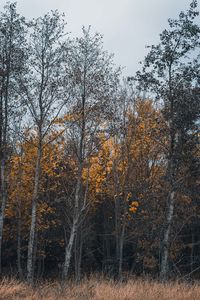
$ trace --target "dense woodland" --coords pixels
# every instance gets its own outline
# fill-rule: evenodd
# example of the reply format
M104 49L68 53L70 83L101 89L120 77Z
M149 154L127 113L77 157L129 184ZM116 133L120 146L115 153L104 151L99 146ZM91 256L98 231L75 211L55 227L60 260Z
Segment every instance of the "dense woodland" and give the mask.
M104 50L102 36L89 28L83 28L81 37L75 38L68 33L65 17L56 10L31 21L18 14L16 3L8 3L0 13L0 222L0 274L17 276L28 281L44 278L74 279L78 281L91 274L98 273L121 280L129 274L138 276L147 275L164 281L170 278L199 278L200 269L200 114L200 26L197 1L193 1L186 12L181 12L176 20L169 19L169 27L160 34L160 43L149 47L149 51L141 65L141 70L127 78L123 78L121 68L116 67L113 56Z

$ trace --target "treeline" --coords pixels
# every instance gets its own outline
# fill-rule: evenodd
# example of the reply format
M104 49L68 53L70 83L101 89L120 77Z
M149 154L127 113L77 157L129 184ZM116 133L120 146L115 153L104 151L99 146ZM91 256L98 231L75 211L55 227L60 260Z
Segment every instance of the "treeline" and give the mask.
M93 34L90 28L83 28L81 38L74 38L68 33L64 16L55 11L29 21L17 13L16 4L8 3L0 14L0 160L1 164L0 187L0 272L2 276L10 274L32 282L36 278L58 278L67 279L73 277L78 281L85 275L98 272L121 280L125 273L138 275L147 274L165 280L170 277L198 277L200 262L200 151L199 147L200 105L200 28L198 21L197 1L193 1L187 12L181 12L177 20L169 20L169 28L161 32L159 45L150 47L141 69L135 76L122 79L121 71L113 62L113 56L104 51L102 37L99 33Z

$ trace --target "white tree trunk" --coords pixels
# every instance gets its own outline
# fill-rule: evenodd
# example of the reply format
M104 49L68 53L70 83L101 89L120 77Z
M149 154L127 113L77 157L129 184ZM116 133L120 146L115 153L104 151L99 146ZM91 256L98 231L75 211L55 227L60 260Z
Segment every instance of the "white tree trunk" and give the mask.
M78 223L80 215L79 201L80 195L81 182L82 174L82 166L80 166L79 169L78 173L78 177L76 186L75 195L75 203L73 219L72 225L70 233L70 237L68 242L65 248L65 259L63 269L63 280L66 280L68 273L72 255L72 250L75 238L76 233L77 231Z
M82 229L80 226L79 229L76 233L75 240L74 250L75 264L75 282L78 283L80 282L81 278L81 270L82 252L83 244L82 233Z
M63 280L66 280L67 278L70 265L72 254L72 250L74 242L77 229L78 220L76 219L74 219L73 222L70 234L70 237L68 243L65 248L65 259L63 269Z
M171 191L169 195L169 204L167 210L166 220L166 224L164 228L164 235L162 249L161 269L160 273L160 277L161 281L165 281L167 280L168 272L168 260L169 256L170 240L170 236L171 226L173 218L174 212L174 208L175 192L173 191Z
M40 171L40 167L42 152L42 148L43 147L39 146L38 150L36 166L35 171L34 190L33 194L32 203L31 221L31 225L29 239L28 247L27 266L27 280L30 284L31 283L33 282L34 272L34 265L33 261L35 242L36 225L37 213L37 204L39 187Z

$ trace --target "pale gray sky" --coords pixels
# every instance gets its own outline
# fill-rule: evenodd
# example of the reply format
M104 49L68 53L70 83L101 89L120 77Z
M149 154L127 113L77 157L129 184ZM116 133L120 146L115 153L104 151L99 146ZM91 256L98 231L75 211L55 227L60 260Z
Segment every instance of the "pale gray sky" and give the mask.
M48 11L57 9L66 14L66 19L68 24L67 31L71 31L74 36L80 35L82 26L92 25L93 30L102 33L104 37L104 49L115 54L115 63L126 67L124 75L132 75L139 67L138 62L144 58L146 52L145 45L149 44L153 44L157 42L159 37L159 33L167 26L167 19L177 17L180 11L188 8L191 0L18 0L18 11L28 18L40 16ZM0 8L1 10L6 1L0 0Z

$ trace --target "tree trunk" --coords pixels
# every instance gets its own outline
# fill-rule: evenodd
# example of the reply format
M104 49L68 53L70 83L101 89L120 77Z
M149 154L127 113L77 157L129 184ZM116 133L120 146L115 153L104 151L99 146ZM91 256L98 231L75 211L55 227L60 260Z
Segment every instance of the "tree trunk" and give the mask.
M4 157L1 161L1 204L0 221L0 275L2 272L1 260L2 256L2 245L3 231L4 219L5 209L7 201L6 181L6 165Z
M74 242L77 229L78 220L76 219L74 219L73 222L70 234L70 237L68 243L65 248L65 259L63 269L63 280L65 280L67 279L70 263L71 262L72 250Z
M114 210L115 216L115 246L116 264L115 269L117 274L116 274L119 278L119 265L120 247L120 242L121 226L120 222L121 218L121 213L119 191L119 180L117 172L116 163L115 159L113 163L114 181L114 196L115 212Z
M79 165L78 171L77 182L75 192L74 210L72 226L71 228L69 241L65 248L65 259L63 269L63 280L66 280L67 278L70 264L72 255L72 250L77 230L79 220L81 212L80 203L80 194L82 182L82 168L83 170L82 161L83 142L84 136L84 130L82 129L81 139L79 153L80 160Z
M81 231L81 227L79 231L79 232L76 233L75 246L75 252L74 250L75 257L75 279L76 283L79 283L81 278L81 269L82 253L82 249L83 243Z
M174 208L175 192L173 191L171 191L169 195L169 203L167 209L166 220L166 224L164 228L164 235L162 249L161 268L160 274L160 278L163 282L167 280L168 272L168 268L169 268L168 263L170 244L170 234L172 221L174 212Z
M72 249L74 242L77 230L79 219L85 204L84 203L82 207L80 207L80 195L82 184L82 174L83 168L84 154L84 150L85 144L84 146L85 130L85 112L86 90L86 69L84 65L84 69L83 90L82 99L81 116L82 118L81 123L80 142L78 150L78 167L77 182L75 192L75 198L73 220L70 235L69 241L65 249L65 260L63 270L63 280L66 280L68 274L72 253ZM84 201L85 203L86 196L84 197Z
M42 147L43 146L39 145L37 156L37 160L36 165L35 172L34 189L32 201L31 223L28 247L27 266L27 280L30 284L31 283L33 282L34 274L34 262L33 258L34 258L35 239L37 215L37 205L39 186L40 172L40 168L42 153Z
M21 279L23 279L23 274L21 264L21 203L18 208L18 212L17 227L17 265L19 277Z
M166 213L164 231L163 236L161 258L161 263L160 278L163 282L167 280L168 275L169 263L170 237L171 226L174 213L174 203L175 199L174 198L175 194L174 190L175 176L174 172L175 170L174 160L175 148L175 135L174 112L174 99L172 93L172 61L169 67L169 92L170 114L169 124L170 142L169 154L168 165L168 171L167 169L168 175L168 179L170 183L170 191L168 197L167 209Z
M119 209L120 205L119 202L119 198L117 195L115 198L115 232L116 246L116 250L115 248L116 254L116 272L118 268L118 272L119 270L119 261L120 245L120 215Z
M190 272L193 272L194 258L194 245L195 241L194 237L194 233L192 231L192 241L191 246L190 261Z
M123 221L121 232L119 244L119 250L118 265L118 278L121 282L122 278L122 273L123 257L123 251L124 243L125 227L125 221Z

